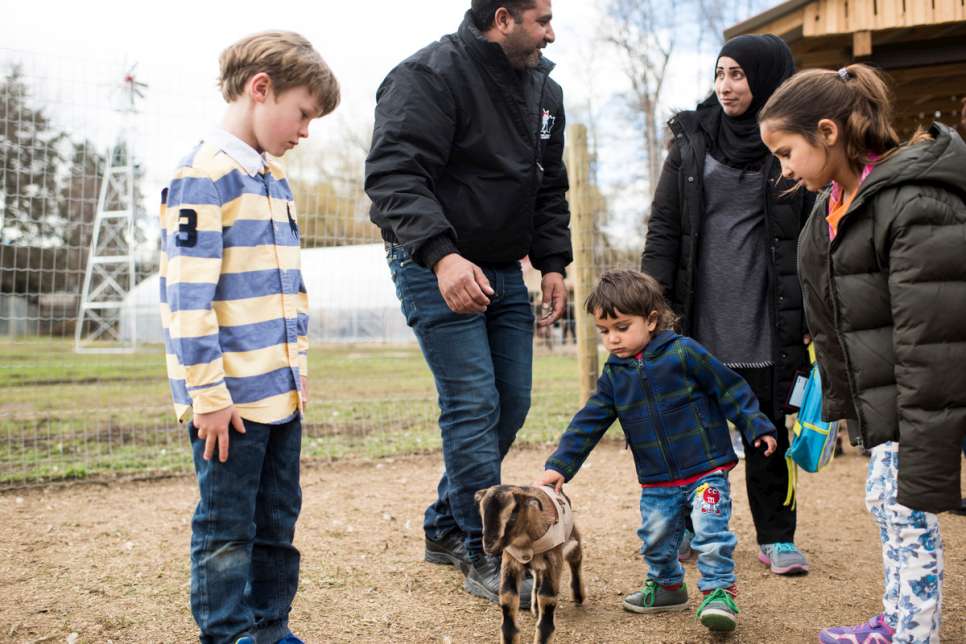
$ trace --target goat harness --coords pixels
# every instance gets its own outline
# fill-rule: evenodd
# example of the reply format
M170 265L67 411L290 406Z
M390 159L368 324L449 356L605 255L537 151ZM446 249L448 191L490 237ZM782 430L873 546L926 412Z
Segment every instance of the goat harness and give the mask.
M553 487L547 486L538 486L549 498L555 507L557 518L556 522L549 527L546 533L527 547L522 547L511 545L505 547L505 551L522 564L527 564L532 560L534 555L543 553L566 542L570 537L573 531L573 514L569 500L564 495L557 493Z

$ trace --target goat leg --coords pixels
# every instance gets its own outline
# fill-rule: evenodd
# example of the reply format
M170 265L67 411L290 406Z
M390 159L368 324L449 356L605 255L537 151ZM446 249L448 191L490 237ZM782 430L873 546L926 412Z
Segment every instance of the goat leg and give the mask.
M520 600L519 596L522 571L508 555L504 553L501 564L500 604L502 613L501 624L501 644L520 644L520 633L517 623L517 616Z
M539 585L541 576L540 574L535 568L531 567L528 571L532 577L533 581L531 592L531 600L529 609L532 615L537 616L538 612L537 589Z
M564 547L564 556L570 566L571 578L571 588L575 604L582 605L586 598L586 590L582 574L582 546L575 527L573 537Z
M542 571L539 578L540 584L534 586L534 594L537 598L539 612L534 640L534 644L548 644L552 641L555 628L555 616L560 578L562 570L562 559L558 556L555 561L549 563L546 570Z

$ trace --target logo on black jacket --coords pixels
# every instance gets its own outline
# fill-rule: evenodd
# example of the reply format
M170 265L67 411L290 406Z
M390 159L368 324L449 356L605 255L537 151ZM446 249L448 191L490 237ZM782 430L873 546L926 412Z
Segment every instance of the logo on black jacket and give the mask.
M541 140L547 140L551 138L551 132L554 126L556 118L545 108L542 112L542 116L540 134Z

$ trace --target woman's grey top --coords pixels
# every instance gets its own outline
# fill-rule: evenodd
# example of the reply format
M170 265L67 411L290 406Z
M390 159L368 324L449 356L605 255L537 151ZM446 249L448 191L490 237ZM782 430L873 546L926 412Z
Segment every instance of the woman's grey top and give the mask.
M763 367L771 365L773 333L771 314L768 304L768 275L767 238L761 172L744 171L722 164L707 154L704 168L704 217L699 238L693 333L695 338L724 363L731 367Z

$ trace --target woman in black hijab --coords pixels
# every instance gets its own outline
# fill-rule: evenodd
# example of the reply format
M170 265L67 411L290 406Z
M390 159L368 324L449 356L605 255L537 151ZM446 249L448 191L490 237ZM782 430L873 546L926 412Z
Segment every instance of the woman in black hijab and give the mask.
M702 126L713 145L712 151L719 160L734 168L751 167L757 169L770 154L760 137L758 129L757 114L780 84L796 72L791 53L784 41L771 34L761 36L753 35L739 36L727 42L719 54L715 71L715 91L698 107Z
M695 338L750 383L762 410L779 429L777 454L768 458L745 442L747 491L760 547L759 559L777 574L805 573L809 566L794 544L796 512L789 496L789 474L783 455L788 446L784 405L796 371L807 366L802 298L797 277L797 237L810 211L815 196L803 191L788 192L792 184L781 177L781 168L759 137L756 115L776 88L795 71L792 54L783 40L773 35L739 36L725 44L716 60L714 92L693 111L680 112L668 122L674 138L651 207L641 269L658 279L680 321L682 332ZM687 533L678 557L684 559L691 555Z

